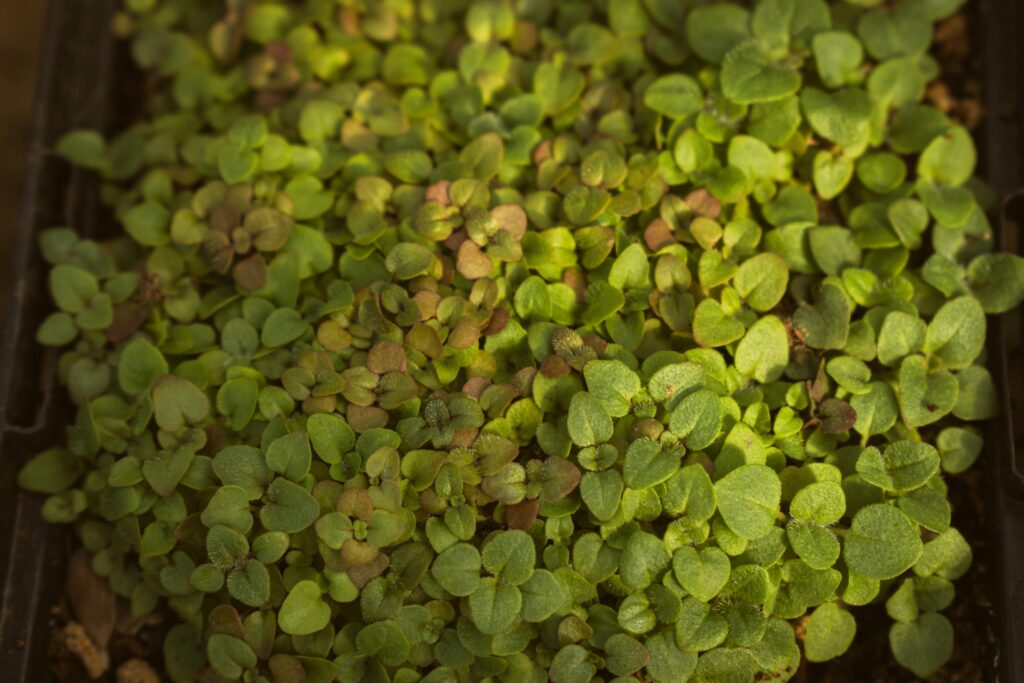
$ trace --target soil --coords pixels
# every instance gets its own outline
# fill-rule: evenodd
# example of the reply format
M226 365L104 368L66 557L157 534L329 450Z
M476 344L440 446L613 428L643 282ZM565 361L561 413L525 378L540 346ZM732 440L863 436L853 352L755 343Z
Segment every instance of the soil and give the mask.
M162 657L163 625L156 615L140 620L131 616L127 602L116 597L105 580L95 575L91 570L89 555L82 549L73 550L69 547L67 567L55 566L54 571L67 571L65 594L51 612L50 624L52 632L48 654L55 679L63 683L91 683L98 680L128 683L152 680L139 674L140 669L149 669L147 662L157 669ZM69 545L74 542L69 536Z

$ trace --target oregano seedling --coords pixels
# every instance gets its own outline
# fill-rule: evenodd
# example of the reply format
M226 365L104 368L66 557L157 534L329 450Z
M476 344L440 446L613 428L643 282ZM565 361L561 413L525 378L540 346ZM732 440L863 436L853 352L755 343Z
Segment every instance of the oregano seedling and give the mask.
M163 674L171 680L334 681L720 681L789 680L801 664L840 658L856 641L861 605L885 604L895 660L921 677L937 671L951 655L955 626L943 614L973 557L943 484L983 455L980 421L998 412L994 378L984 366L987 318L1024 301L1024 259L994 251L972 135L924 97L938 70L927 52L935 22L963 4L811 0L546 2L464 1L194 3L186 0L127 0L113 22L147 77L146 117L110 139L90 130L71 131L53 145L57 154L99 175L120 232L106 240L85 239L69 228L44 229L38 238L54 309L37 331L40 344L61 348L58 370L75 410L66 439L25 462L17 479L23 488L46 495L44 518L73 526L101 575L140 622L156 612L167 626Z

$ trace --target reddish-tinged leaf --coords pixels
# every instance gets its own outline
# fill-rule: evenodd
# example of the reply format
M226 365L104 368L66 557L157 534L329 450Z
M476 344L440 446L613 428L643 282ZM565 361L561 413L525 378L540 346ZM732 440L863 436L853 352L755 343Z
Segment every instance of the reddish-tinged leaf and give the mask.
M535 498L522 501L518 503L511 505L506 508L506 516L507 524L510 529L528 530L537 518L540 502L540 498Z

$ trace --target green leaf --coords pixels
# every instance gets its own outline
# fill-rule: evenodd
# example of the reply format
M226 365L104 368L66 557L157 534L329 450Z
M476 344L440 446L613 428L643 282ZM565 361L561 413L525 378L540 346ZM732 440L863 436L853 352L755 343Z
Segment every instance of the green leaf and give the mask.
M206 649L202 640L194 628L185 624L177 624L169 630L164 640L163 647L164 665L171 680L176 682L188 680L196 676L207 664Z
M831 19L828 6L821 0L765 0L757 5L751 23L754 35L774 47L788 47L791 42L806 44L814 34L831 26Z
M53 494L65 491L74 484L85 469L85 463L78 456L67 450L53 447L36 455L22 466L18 473L17 483L20 488L38 493Z
M532 576L535 560L535 550L533 541L528 534L520 530L501 531L489 538L483 547L482 558L483 567L490 573L494 575L504 584L519 585L525 582Z
M498 172L504 156L504 145L500 136L494 133L485 133L465 146L459 154L459 159L462 164L471 171L472 175L482 181L487 181Z
M794 329L808 346L819 349L841 349L846 343L849 332L851 309L849 301L839 285L826 280L818 291L815 305L802 305L793 315Z
M730 51L724 58L721 74L722 92L731 100L739 104L749 104L779 100L798 91L801 84L800 73L786 64L773 59L772 55L760 44L752 41L738 46Z
M694 312L693 329L694 338L701 346L714 347L724 346L741 338L745 331L743 324L728 315L719 303L712 298L702 299Z
M732 531L744 538L752 540L762 537L769 532L774 525L781 499L781 485L778 477L772 469L764 465L752 464L737 468L715 483L715 489L719 510L726 523Z
M263 453L257 449L249 446L237 445L224 448L214 457L212 465L213 471L224 485L236 485L246 490L249 500L253 500L261 497L267 485L273 479L273 474L267 465Z
M663 450L661 444L647 437L642 437L633 441L627 449L622 468L623 478L626 485L633 489L643 489L662 483L672 476L679 467L680 463L679 454L667 450Z
M856 469L863 479L890 492L906 492L922 486L939 470L940 458L935 448L928 444L913 441L901 440L886 445L882 451L874 447L870 447L862 451L856 462Z
M276 251L285 247L295 227L293 217L277 209L270 207L260 207L246 214L244 225L246 231L252 236L253 244L260 252Z
M939 432L936 443L940 456L943 470L952 474L957 474L967 470L975 461L983 448L984 442L981 436L971 430L960 427L948 427Z
M319 514L319 507L316 501L308 491L300 485L279 477L271 482L267 490L268 501L260 511L260 520L266 529L272 531L280 531L291 534L299 532L313 524Z
M152 392L153 411L156 422L161 429L169 431L178 431L190 425L195 425L203 421L209 413L210 405L207 395L186 379L173 375L164 375L155 381Z
M938 310L928 326L924 343L924 350L927 354L937 356L946 368L957 369L968 367L984 348L986 324L985 313L978 301L972 297L964 296L947 302Z
M271 470L293 481L300 481L308 474L311 463L311 451L308 435L304 432L297 432L277 438L268 445L266 452L266 461Z
M331 615L331 608L322 598L321 588L316 582L309 580L303 580L295 584L288 593L281 605L278 615L278 624L283 632L295 636L300 636L314 633L325 627L329 623Z
M666 488L663 498L666 511L678 515L686 514L689 518L698 521L704 521L711 518L717 506L717 501L714 487L705 469L699 464L692 464L684 467L666 482Z
M499 583L495 578L483 578L476 589L468 598L469 615L475 625L482 633L492 635L500 633L511 626L518 617L522 606L522 595L516 586Z
M644 104L651 109L663 115L676 119L684 119L698 112L703 108L704 100L699 84L692 77L679 73L661 76L649 86L644 94Z
M298 126L300 135L306 142L315 143L334 137L345 114L343 106L325 99L314 99L305 104L299 114Z
M872 375L870 368L862 360L849 356L836 356L828 361L826 365L827 373L845 390L857 395L867 394L872 390L870 382Z
M559 649L551 661L549 675L551 683L588 683L596 673L596 667L589 660L589 652L578 644L568 644Z
M713 149L711 143L695 129L688 129L677 139L673 151L673 157L680 169L688 174L707 167L713 159Z
M925 544L922 554L914 567L914 572L919 576L927 576L936 575L947 580L956 580L965 574L972 564L973 556L970 546L959 531L954 528L950 528Z
M937 184L952 187L961 185L973 175L977 155L972 137L963 127L955 126L942 135L938 136L924 149L919 158L917 168L918 175Z
M677 404L686 396L703 386L705 380L706 372L699 364L687 362L667 364L652 374L648 382L648 391L652 399L659 402L665 402L666 406L670 408Z
M540 97L544 104L544 112L548 115L555 115L563 111L579 98L584 89L586 81L582 73L568 64L558 65L548 62L543 62L534 73L533 82L533 90Z
M163 354L146 340L140 337L129 343L121 353L117 369L119 385L128 395L138 395L146 393L155 382L162 376L167 374L169 369Z
M986 313L995 314L1006 312L1018 306L1024 299L1024 258L1010 253L980 254L968 264L967 277L971 291L981 304Z
M818 227L813 227L807 231L807 235L814 261L828 275L842 275L845 270L856 267L860 264L861 256L861 251L857 244L853 231L838 225L827 225Z
M294 341L303 335L309 327L307 323L296 310L289 308L282 308L273 311L264 322L261 334L261 343L267 347L279 347Z
M721 422L721 410L718 396L712 391L707 389L700 389L681 398L669 418L669 429L673 434L682 439L687 447L693 450L701 450L711 445L719 435Z
M590 285L587 289L585 298L587 304L581 317L583 324L594 325L603 322L616 313L623 307L625 300L623 293L606 282L599 280Z
M613 422L599 399L587 392L581 392L574 394L570 402L568 417L568 428L570 437L577 446L592 446L606 441L611 438L613 430Z
M386 666L395 667L405 663L409 655L409 643L401 624L391 619L372 623L361 628L356 636L355 645L361 655L365 657L374 657Z
M427 273L435 261L433 253L427 246L421 244L402 242L390 250L385 260L385 266L398 280L408 280Z
M946 663L952 655L954 642L954 633L952 625L944 615L927 611L914 621L906 623L896 623L891 627L889 640L894 655L899 663L921 678L928 678Z
M306 427L310 441L318 456L325 462L332 464L338 464L342 462L342 457L352 449L355 443L355 435L348 423L338 415L318 413L309 417Z
M840 656L848 650L856 634L856 623L853 616L833 601L817 607L807 620L804 641L804 653L810 662L823 662Z
M871 112L871 105L867 92L858 88L849 88L830 93L813 88L805 88L801 93L801 104L806 117L813 130L825 139L842 146L857 146L867 142Z
M689 547L684 547L677 550L673 556L672 565L675 578L686 591L702 602L709 602L721 592L729 579L731 564L727 555L718 548L710 547L698 551Z
M794 618L805 613L808 608L833 599L842 579L840 572L834 569L814 569L802 560L787 560L782 567L782 585L776 600L773 614L779 617Z
M802 120L799 104L799 99L795 94L779 100L752 105L748 122L748 133L774 147L779 147L791 138L798 128ZM776 199L782 203L770 209L771 203L765 206L766 218L772 214L768 221L774 225L784 224L777 220L778 216L777 210L783 204L788 204L788 209L797 207L787 201L797 196L810 197L805 191L795 186L789 186L782 189ZM815 210L812 203L811 210Z
M749 11L740 6L726 3L695 6L688 14L686 21L686 36L688 45L698 56L712 63L720 63L734 47L744 42L750 37L749 22L750 15Z
M580 492L583 502L594 516L601 521L606 521L612 518L618 510L624 488L622 476L617 470L612 469L601 472L588 472L582 476L580 487Z
M676 644L674 634L670 631L662 631L647 639L645 644L650 654L650 660L646 666L646 672L656 683L687 683L697 664L698 657L697 653L689 652L683 652Z
M226 585L231 596L243 604L252 607L260 607L269 601L271 593L270 576L266 568L262 563L253 560L245 563L244 567L233 570L227 577Z
M627 540L620 559L620 572L623 583L630 589L634 591L643 589L655 582L669 566L672 558L661 539L651 534L637 530Z
M777 165L775 156L770 147L758 138L744 135L737 135L730 141L727 154L727 159L730 165L742 171L745 176L751 180L774 177Z
M858 25L858 31L872 55L879 59L883 59L904 54L916 54L922 52L927 48L929 41L930 24L926 19L925 13L906 7L901 7L899 11L890 12L877 10L863 15ZM870 7L879 3L871 1L859 0L855 3Z
M906 247L915 249L921 247L921 236L927 228L930 218L926 205L916 200L908 199L900 199L890 205L886 212L888 219L900 240Z
M36 342L46 346L62 346L71 342L77 337L78 331L74 318L69 314L63 311L50 314L39 327L36 334Z
M733 283L736 290L751 308L760 312L767 312L776 306L785 294L789 278L789 270L785 261L778 255L766 252L754 256L744 261L736 271Z
M829 529L806 523L794 522L787 525L786 532L791 548L809 567L819 570L823 570L833 566L840 556L840 544L833 534Z
M240 149L229 147L224 147L217 156L217 164L220 175L228 185L236 185L250 180L258 169L260 158L256 152L248 149Z
M831 151L821 150L814 156L812 172L815 190L824 199L830 200L838 197L849 184L853 177L855 170L855 165L851 160L845 157L834 155Z
M146 201L127 210L121 218L126 232L139 244L148 247L158 247L169 243L170 212L162 205L154 201Z
M631 407L631 400L642 389L639 376L622 362L615 360L595 360L587 363L583 370L589 394L598 401L606 413L610 416L616 418L626 415Z
M247 669L255 668L258 662L257 656L246 642L240 639L224 633L214 633L208 639L206 652L207 658L214 671L224 678L238 680Z
M912 579L905 579L886 601L886 611L891 618L899 622L910 622L916 620L920 613L914 590L914 583Z
M904 420L911 426L923 426L935 422L951 411L956 404L959 390L956 378L944 370L930 372L925 357L918 355L913 355L904 359L899 369L899 403Z
M737 347L735 355L736 368L745 375L763 384L774 382L780 378L789 361L790 350L789 337L785 326L780 319L773 315L766 315L749 328Z
M869 383L867 392L853 396L850 403L857 416L854 428L865 437L884 433L894 426L899 415L899 405L890 387L886 383L877 381Z
M744 683L753 679L758 670L751 651L744 648L714 648L700 656L695 674L697 681L713 681L717 683Z
M474 546L464 543L457 543L439 554L432 564L431 571L433 576L444 589L453 595L461 597L469 596L476 591L480 581L481 557L479 552Z
M550 320L552 313L552 304L547 283L538 276L529 276L515 292L514 303L516 313L524 319L541 321Z
M101 134L94 130L73 130L66 133L58 140L54 148L55 152L77 166L99 171L107 171L109 164L106 144Z
M522 597L522 617L526 622L537 623L542 622L563 608L569 596L561 582L549 570L537 568L529 579L519 587Z
M219 412L225 416L225 424L234 430L239 431L245 428L254 415L257 405L259 387L255 380L249 377L236 377L225 382L218 390L216 398L216 404Z
M240 486L227 485L219 488L207 504L200 518L203 524L208 527L223 525L231 527L244 534L248 533L252 528L253 520L249 507L249 499L248 492Z
M865 155L858 160L856 169L858 180L872 191L881 194L887 194L897 189L906 180L907 170L906 164L899 156L885 152L873 152Z
M822 524L830 524L838 521L844 514L846 510L846 504L844 492L838 483L829 481L822 481L809 484L798 491L790 504L790 513L795 519Z
M213 565L222 570L230 569L237 563L244 560L249 551L250 547L246 538L241 532L222 525L216 525L211 528L206 537L206 552Z
M860 509L855 516L845 538L844 558L851 572L868 578L889 579L898 576L911 567L921 555L923 548L917 526L902 512L891 505L873 504Z
M900 311L893 311L886 316L878 335L877 350L879 361L888 366L896 366L907 356L921 351L925 341L926 331L926 324L914 315Z
M897 505L903 511L913 520L927 529L940 533L945 532L949 527L951 516L951 507L944 494L944 493L926 488L921 488L899 498Z
M605 641L604 649L606 656L606 664L608 671L617 676L628 676L638 671L646 665L650 659L650 654L645 646L629 635L619 633L611 636Z
M83 268L73 265L63 263L56 265L49 273L49 287L53 300L61 310L74 314L80 313L87 308L91 299L99 293L99 283L93 274Z
M816 34L811 42L818 73L824 84L830 88L839 88L856 80L864 57L864 50L859 40L850 33L843 31L824 31Z
M633 244L626 248L614 261L608 275L608 283L617 288L622 289L643 287L649 284L649 266L646 253L641 245Z

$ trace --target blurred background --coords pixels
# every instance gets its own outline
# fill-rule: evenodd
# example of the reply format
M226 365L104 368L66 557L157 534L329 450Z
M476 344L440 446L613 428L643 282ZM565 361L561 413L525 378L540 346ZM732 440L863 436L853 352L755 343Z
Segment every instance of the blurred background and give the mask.
M36 80L37 65L47 4L44 0L16 1L3 2L3 19L0 23L0 130L0 141L3 151L0 155L0 312L6 309L11 283L10 261L13 236L20 204Z

